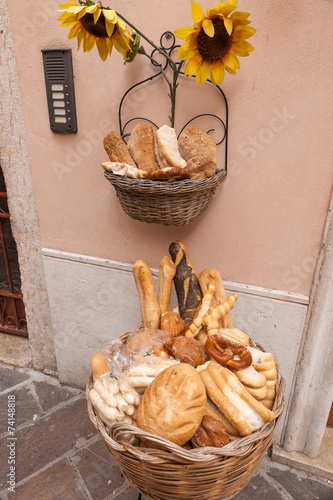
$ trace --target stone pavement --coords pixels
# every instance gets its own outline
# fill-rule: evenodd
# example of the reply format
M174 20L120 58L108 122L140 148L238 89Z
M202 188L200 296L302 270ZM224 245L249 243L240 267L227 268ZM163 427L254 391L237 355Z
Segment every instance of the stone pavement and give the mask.
M106 447L97 434L88 417L84 393L80 390L61 385L56 379L27 368L13 368L7 365L0 364L0 499L5 500L14 498L23 500L137 500L139 495L124 479ZM238 500L253 500L257 499L282 500L333 500L333 485L327 480L312 476L271 461L268 454L262 461L247 487L234 498ZM16 422L9 422L9 426L14 428L12 436L8 435L8 402L14 401L14 395L16 404ZM15 458L15 493L10 492L8 480L14 479L9 476L11 459Z

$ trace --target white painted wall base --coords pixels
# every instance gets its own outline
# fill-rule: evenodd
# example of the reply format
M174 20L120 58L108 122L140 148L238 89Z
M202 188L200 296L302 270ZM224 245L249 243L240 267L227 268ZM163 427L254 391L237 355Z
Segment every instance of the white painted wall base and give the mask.
M84 387L89 377L91 356L102 348L103 344L111 341L121 334L139 325L141 321L139 300L132 272L132 265L46 249L43 249L44 266L55 334L55 343L59 378L61 382L80 387ZM225 282L225 287L228 294L238 292L239 298L232 313L236 326L245 331L256 341L261 344L279 360L282 373L287 382L286 399L288 403L306 314L308 301L307 297L235 283ZM157 269L151 269L157 284L158 274ZM177 300L174 294L173 301L175 306ZM279 436L283 426L279 430Z

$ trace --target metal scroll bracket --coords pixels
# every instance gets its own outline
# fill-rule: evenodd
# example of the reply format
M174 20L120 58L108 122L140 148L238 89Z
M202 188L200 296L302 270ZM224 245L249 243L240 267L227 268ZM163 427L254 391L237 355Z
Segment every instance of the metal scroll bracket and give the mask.
M157 51L155 48L151 53L151 64L157 69L156 73L131 86L124 94L120 102L119 109L119 128L121 136L125 139L130 133L126 131L131 123L138 120L148 122L157 129L160 127L150 119L138 116L130 119L124 123L122 118L123 106L125 102L137 88L161 76L167 69L170 64L169 59L165 59L164 65L153 60ZM208 118L216 121L222 130L221 137L216 143L217 146L224 145L224 169L227 174L228 144L228 103L225 94L219 85L214 86L210 79L206 80L215 88L218 93L218 97L222 100L224 111L224 116L222 117L212 113L202 113L195 116L188 120L181 129L178 135L179 136L185 128L195 121L202 118ZM171 58L174 51L181 46L176 44L175 35L170 31L165 31L160 38L160 54L166 53ZM179 71L179 75L184 79L193 81L193 77L189 79L183 71ZM205 131L209 134L215 131L215 126Z

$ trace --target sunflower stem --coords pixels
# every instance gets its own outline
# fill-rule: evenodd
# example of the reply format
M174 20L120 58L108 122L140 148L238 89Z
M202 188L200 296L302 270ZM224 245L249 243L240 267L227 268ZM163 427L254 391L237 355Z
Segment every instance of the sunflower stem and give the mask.
M173 78L172 83L169 79L166 74L162 65L156 61L153 57L148 54L142 46L139 48L139 53L144 55L150 59L155 65L159 66L162 74L168 85L170 89L170 94L168 94L170 98L171 102L171 115L169 115L170 124L174 129L175 119L176 90L178 86L177 81L183 62L177 63L171 58L169 54L165 51L159 47L151 40L147 37L123 16L116 11L117 16L125 22L129 26L141 37L149 43L155 50L166 58L171 67L173 74Z

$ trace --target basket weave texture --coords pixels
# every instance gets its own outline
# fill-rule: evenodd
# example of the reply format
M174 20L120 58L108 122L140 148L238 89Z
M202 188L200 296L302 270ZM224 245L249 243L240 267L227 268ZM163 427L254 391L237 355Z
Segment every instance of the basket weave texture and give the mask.
M89 392L92 385L92 376L86 387L86 393L89 417L129 483L141 493L151 500L183 500L187 498L194 500L224 500L231 499L245 487L272 442L274 434L283 411L284 401L285 381L281 374L279 365L276 360L278 378L277 376L276 395L273 410L276 416L275 420L265 425L259 430L250 435L231 442L222 448L208 447L188 450L178 446L168 440L146 432L134 426L121 423L115 424L108 433L105 425L95 412L89 398ZM126 439L128 434L145 438L162 449L135 447ZM131 331L119 337L125 342ZM264 350L260 345L250 341L251 346Z
M213 176L207 179L197 180L187 180L167 182L125 178L106 171L105 176L115 188L119 200L125 213L134 219L144 222L178 226L188 224L203 212L208 206L212 199L216 189L220 182L222 182L226 175L226 170L218 170Z

